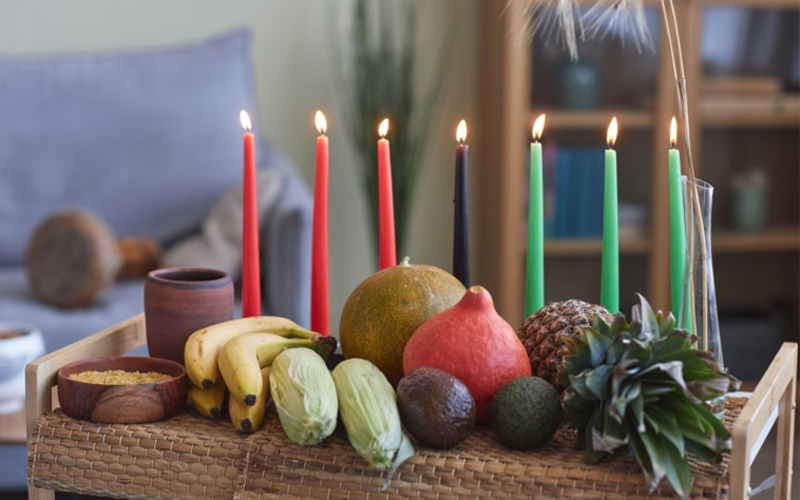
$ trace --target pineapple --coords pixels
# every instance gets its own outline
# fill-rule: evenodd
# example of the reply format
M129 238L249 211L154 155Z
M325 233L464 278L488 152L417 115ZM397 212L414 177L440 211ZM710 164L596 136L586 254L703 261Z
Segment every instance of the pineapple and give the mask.
M529 355L533 375L544 379L556 387L559 391L563 390L563 375L562 360L565 346L564 339L578 336L578 327L590 325L594 316L599 316L606 322L611 322L613 317L605 308L576 299L571 299L560 302L552 302L533 314L524 322L518 334Z
M692 348L696 338L683 330L676 329L673 314L654 313L647 301L640 295L640 304L634 307L631 324L619 313L610 325L598 316L594 318L591 326L580 327L579 335L565 339L566 348L563 365L567 387L562 396L566 426L578 428L578 447L584 449L586 463L595 463L612 454L619 448L626 447L639 463L652 491L665 476L679 496L686 498L691 490L692 482L687 453L711 463L718 463L731 446L730 436L724 424L703 404L739 387L740 383L736 378L724 372L711 353Z

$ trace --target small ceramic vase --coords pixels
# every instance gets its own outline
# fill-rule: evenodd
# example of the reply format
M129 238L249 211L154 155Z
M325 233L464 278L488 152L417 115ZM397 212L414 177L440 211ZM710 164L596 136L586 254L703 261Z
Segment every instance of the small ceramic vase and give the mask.
M228 274L218 270L194 268L170 268L153 271L148 274L145 286L145 311L148 349L150 356L170 360L184 365L184 349L186 341L191 334L200 329L214 324L233 319L234 305L234 291L232 281Z

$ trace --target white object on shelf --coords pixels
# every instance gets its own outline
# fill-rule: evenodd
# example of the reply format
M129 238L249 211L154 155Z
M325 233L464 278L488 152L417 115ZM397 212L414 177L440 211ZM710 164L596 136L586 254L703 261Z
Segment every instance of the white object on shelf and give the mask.
M21 335L8 338L0 338L0 414L9 414L18 412L24 405L25 399L25 365L45 354L45 346L41 332L36 328L25 324L9 322L0 322L0 333L7 331L19 332Z

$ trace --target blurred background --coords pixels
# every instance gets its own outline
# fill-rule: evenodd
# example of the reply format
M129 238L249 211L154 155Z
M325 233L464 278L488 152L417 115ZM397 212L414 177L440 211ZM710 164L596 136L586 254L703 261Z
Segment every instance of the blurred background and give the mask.
M499 312L515 327L523 320L530 128L536 115L548 114L544 132L546 219L546 300L599 300L600 276L600 175L607 124L616 115L621 132L617 141L620 192L621 310L628 313L639 291L657 308L670 309L667 161L669 121L678 111L659 4L645 0L653 51L614 34L578 44L580 60L573 62L554 36L526 36L523 2L460 0L371 2L321 0L198 2L175 0L112 2L105 0L0 0L0 227L0 322L22 321L42 331L46 351L54 350L141 311L141 280L119 285L103 299L78 311L66 312L39 304L26 285L23 254L38 223L56 210L89 208L117 234L153 237L176 264L182 262L169 251L194 235L241 173L239 109L250 106L264 171L281 171L280 201L265 209L264 247L276 239L292 240L263 259L268 313L283 313L278 295L302 297L296 319L307 324L311 195L315 173L315 110L326 113L330 140L330 266L332 334L336 335L341 310L352 289L377 269L371 205L375 190L364 179L372 167L378 117L390 116L398 211L398 256L452 270L455 128L460 119L468 121L470 224L473 282L488 286ZM712 245L726 365L752 388L784 341L797 341L800 322L800 16L796 0L676 1L690 92L691 127L697 175L715 186ZM146 188L136 190L126 180L133 170L164 200L204 194L195 212L167 228L158 226ZM48 123L20 118L32 108L62 109L50 102L30 103L31 96L56 94L103 97L104 101L80 120L81 106L63 109L72 119ZM0 492L24 489L23 417L1 423L0 441L20 465L0 475ZM102 114L106 112L153 124L131 144L124 144L125 123ZM71 156L72 140L48 155L48 143L77 132L82 146ZM152 148L165 152L160 158L128 158ZM139 80L138 70L166 75L153 80ZM283 262L298 271L276 280ZM241 76L213 80L232 66ZM81 195L95 183L103 198ZM96 142L105 142L102 156L91 158ZM127 84L137 87L132 95L118 90ZM203 129L205 121L215 121L217 129ZM72 321L68 335L58 328ZM125 74L114 64L125 60ZM182 162L174 177L167 171Z

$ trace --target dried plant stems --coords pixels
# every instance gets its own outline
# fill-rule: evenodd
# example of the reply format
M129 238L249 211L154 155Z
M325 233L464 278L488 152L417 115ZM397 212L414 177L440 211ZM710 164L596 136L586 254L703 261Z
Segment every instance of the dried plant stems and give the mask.
M660 0L675 81L678 101L679 113L681 118L686 146L686 155L688 162L688 183L691 189L687 190L688 202L686 208L697 226L698 230L702 265L702 298L703 302L702 329L703 349L708 350L709 329L708 307L708 280L707 265L708 251L702 214L693 161L686 80L678 22L673 0ZM695 247L694 241L695 231L690 230L691 226L687 224L687 248L689 263L684 272L684 282L689 284L690 301L692 313L691 317L693 332L698 333L695 295L694 290L695 285L693 277L701 270L694 259ZM669 4L675 38L674 45L667 9L667 1ZM683 293L687 294L687 287L683 286ZM685 314L681 312L681 322ZM685 296L681 302L685 304Z

